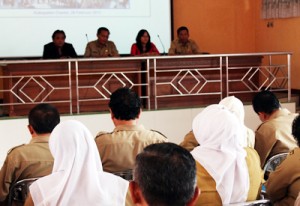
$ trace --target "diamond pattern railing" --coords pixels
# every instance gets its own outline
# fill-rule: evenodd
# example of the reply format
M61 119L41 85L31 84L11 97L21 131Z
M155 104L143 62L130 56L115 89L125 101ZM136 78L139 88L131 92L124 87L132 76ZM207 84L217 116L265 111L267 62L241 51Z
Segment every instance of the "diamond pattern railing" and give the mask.
M231 95L237 96L256 92L262 89L269 89L273 91L282 91L287 92L289 102L291 98L291 54L287 52L279 52L275 53L227 54L213 55L168 56L110 58L86 59L42 60L0 61L0 99L4 99L0 104L0 108L7 108L9 116L20 115L25 115L33 105L41 103L50 103L55 105L65 113L75 113L102 111L107 111L107 106L111 92L120 87L128 87L136 91L142 99L144 108L151 109L168 108L174 102L185 107L192 106L200 102L216 103L224 97ZM205 101L211 98L214 100ZM23 107L21 112L19 107Z
M28 62L14 63L9 64L9 69L4 69L3 73L0 77L3 83L2 88L0 86L0 93L5 101L0 105L9 107L9 116L20 115L14 111L22 107L23 113L24 115L33 105L41 103L47 103L64 105L70 109L69 112L72 113L72 109L71 104L72 104L71 83L71 71L70 64L67 62L60 64L56 62L48 62L46 66L43 61L32 61L30 64L30 71L27 67ZM57 84L57 79L62 80ZM52 69L52 72L49 72L48 69ZM56 72L53 68L57 68Z
M159 99L177 97L199 96L210 95L217 95L221 100L222 96L222 68L220 63L218 67L209 67L200 66L196 64L187 66L181 65L179 61L176 68L169 67L164 64L160 64L159 59L156 59L154 70L154 86L155 106L156 110L159 107L158 104ZM161 88L169 88L168 90Z
M268 61L264 62L264 61L259 65L251 65L247 67L237 66L230 67L230 57L227 57L228 64L226 68L227 95L234 95L242 93L253 93L263 89L267 89L276 92L285 91L288 93L288 97L290 100L290 57L289 53L285 55L273 55L271 59L268 54L266 57ZM239 76L230 75L233 73L237 73L238 70L242 75ZM244 87L235 87L236 83L240 83L244 85ZM276 58L280 58L280 64L274 63L272 62L276 62Z
M127 58L120 61L117 60L113 62L109 59L103 59L94 64L92 70L86 67L83 60L83 62L79 60L76 66L76 76L77 110L79 114L85 107L97 107L97 105L105 105L106 109L111 93L120 87L128 87L136 91L139 95L146 103L148 108L150 108L150 99L148 93L144 89L149 89L149 76L148 67L142 63L146 60L139 60L131 58ZM107 65L104 67L100 66L102 65ZM147 59L146 62L150 62Z

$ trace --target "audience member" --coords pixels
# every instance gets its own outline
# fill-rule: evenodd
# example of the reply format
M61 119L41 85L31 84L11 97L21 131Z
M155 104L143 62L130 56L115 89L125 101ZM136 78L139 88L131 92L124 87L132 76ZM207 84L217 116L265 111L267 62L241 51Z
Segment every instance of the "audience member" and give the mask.
M55 30L52 36L52 42L49 43L45 45L44 44L43 59L51 59L70 58L76 58L77 56L75 49L74 49L72 44L68 43L65 42L66 36L64 31L62 30Z
M30 186L30 195L25 204L26 205L50 205L48 206L65 205L80 206L87 205L91 206L98 205L124 205L128 186L128 182L119 177L109 173L103 172L101 162L94 139L88 129L81 123L75 120L68 120L58 125L53 131L49 139L50 150L54 158L54 164L52 174L39 179Z
M28 144L24 144L13 148L9 151L0 172L0 201L5 205L7 205L7 197L9 193L11 185L22 179L39 177L44 176L50 174L53 166L53 158L50 152L48 142L50 134L54 128L60 121L60 117L58 112L56 108L51 105L47 104L39 104L30 110L28 117L29 122L28 129L31 135L32 139Z
M141 113L141 101L138 95L133 91L128 88L120 88L111 94L109 105L112 120L115 126L114 132L101 132L97 135L95 140L97 145L102 162L104 171L111 172L119 172L133 169L136 155L144 149L148 145L167 141L166 137L158 132L152 130L148 130L142 125L138 125L138 121Z
M224 105L226 107L237 117L239 121L243 124L244 132L246 138L240 138L241 144L243 147L247 147L254 148L255 136L253 131L249 128L244 125L244 122L245 112L243 103L237 98L233 96L229 96L222 99L219 103L220 105ZM193 133L193 131L190 131L184 138L183 142L180 143L181 146L190 151L194 149L194 148L199 145Z
M250 148L244 149L240 142L239 138L244 137L243 126L236 116L223 105L212 105L207 107L194 118L192 128L199 145L191 153L196 160L197 176L197 184L201 191L201 197L197 200L197 205L218 205L242 202L255 200L258 196L260 192L260 187L262 180L262 172L260 168L259 158L254 149Z
M300 163L300 116L298 115L294 120L292 124L292 133L297 143L298 147L291 151L285 160L276 168L274 172L271 172L267 181L265 184L266 188L267 198L269 198L273 204L275 206L290 205L294 205L296 199L300 190L300 167L296 164Z
M119 56L119 54L114 42L108 40L110 33L108 29L104 27L100 27L97 32L97 38L99 39L89 42L87 45L85 50L84 57L115 57Z
M172 40L171 46L168 53L170 55L177 55L196 54L200 54L199 49L196 43L196 42L191 39L189 39L189 31L187 27L183 26L177 29L177 37L179 38L173 41Z
M195 161L190 153L182 147L172 143L158 143L146 147L141 153L137 155L134 171L134 181L130 182L130 191L133 202L137 205L183 206L190 206L194 205L200 193L200 191L197 186Z
M147 30L143 29L139 31L136 38L136 43L133 44L131 48L131 55L134 56L139 55L146 56L155 55L159 55L159 52L155 45L151 42L151 38Z
M285 152L289 152L297 146L296 142L292 135L291 126L296 114L290 112L286 109L282 109L280 103L275 94L270 91L265 90L257 93L254 97L252 101L253 109L257 113L259 117L262 122L255 132L255 147L260 157L261 163L261 167L263 167L269 158L277 154Z

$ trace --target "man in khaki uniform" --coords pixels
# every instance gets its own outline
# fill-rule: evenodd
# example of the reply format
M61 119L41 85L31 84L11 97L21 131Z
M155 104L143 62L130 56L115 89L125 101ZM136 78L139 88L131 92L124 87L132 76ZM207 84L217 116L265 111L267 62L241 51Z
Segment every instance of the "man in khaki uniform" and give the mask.
M292 129L292 134L296 140L298 145L295 149L291 151L284 161L276 168L274 172L271 172L267 181L265 184L266 188L267 198L270 199L274 206L290 205L294 205L295 201L296 200L300 190L300 167L298 166L300 162L300 150L299 146L300 140L300 116L297 116L294 121L291 127ZM299 206L298 202L295 206Z
M58 112L56 108L48 104L39 104L32 109L29 113L28 117L29 121L28 129L32 137L31 141L27 144L20 145L13 148L9 151L0 172L0 205L7 205L8 196L11 185L20 180L28 178L41 177L50 174L52 170L53 164L53 158L51 154L49 149L48 142L50 134L54 128L60 121L60 117Z
M87 44L86 49L84 55L84 57L115 57L119 56L119 54L114 42L108 40L110 33L108 29L104 27L100 27L97 32L97 38L99 39L90 42Z
M252 101L253 109L258 115L262 123L257 129L255 133L255 148L260 156L261 164L262 169L269 158L277 154L290 151L297 147L296 142L292 135L291 126L293 121L297 114L289 112L287 109L282 109L280 105L279 101L276 96L272 92L268 91L261 91L255 95Z
M121 88L112 93L110 99L109 106L112 120L115 126L114 132L101 132L97 135L95 140L98 148L104 171L113 173L116 172L120 172L133 169L135 161L136 155L142 151L146 146L155 143L167 142L167 138L158 132L152 130L148 130L142 125L138 125L138 120L141 113L141 101L138 95L133 91L127 88Z
M177 29L177 35L178 39L174 39L176 40L172 41L171 46L168 52L169 55L181 55L196 54L200 54L198 46L194 40L189 39L189 31L187 27L183 26Z

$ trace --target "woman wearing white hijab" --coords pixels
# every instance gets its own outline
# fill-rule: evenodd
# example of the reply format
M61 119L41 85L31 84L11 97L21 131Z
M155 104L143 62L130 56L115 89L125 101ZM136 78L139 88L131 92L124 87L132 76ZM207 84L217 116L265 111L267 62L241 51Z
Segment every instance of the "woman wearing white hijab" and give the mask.
M200 146L196 147L191 153L197 162L197 167L198 187L201 188L202 193L196 205L219 205L246 201L249 189L249 174L245 158L246 156L246 152L241 145L239 139L243 133L242 125L238 120L236 116L225 107L221 105L212 105L207 107L194 118L192 127L196 138Z
M255 135L253 131L245 126L244 123L245 113L244 106L240 99L239 99L234 96L230 96L226 97L219 102L219 104L226 106L239 120L243 125L244 130L245 138L240 138L241 144L245 147L249 147L254 148L255 140Z
M30 192L32 200L29 198L24 205L30 205L33 203L37 206L81 206L85 205L94 206L99 205L103 206L118 205L124 205L126 194L128 187L128 182L121 178L103 171L101 162L97 148L92 135L84 125L78 121L70 120L59 124L53 131L50 137L49 144L50 150L54 158L54 164L52 174L39 179L30 186Z
M244 131L243 133L244 135L240 137L239 141L243 147L247 147L254 148L255 140L255 135L253 131L249 128L248 128L244 125L244 121L245 113L244 106L241 100L240 100L234 96L229 96L222 99L218 104L223 105L227 107L238 119L242 124L243 126ZM190 131L189 133L185 135L183 142L180 143L181 146L190 151L194 149L198 144L194 136L193 131Z

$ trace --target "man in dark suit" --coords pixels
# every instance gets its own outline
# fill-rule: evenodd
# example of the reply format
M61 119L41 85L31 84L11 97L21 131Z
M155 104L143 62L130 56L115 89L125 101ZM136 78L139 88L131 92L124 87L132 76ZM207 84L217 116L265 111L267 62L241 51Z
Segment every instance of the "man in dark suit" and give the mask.
M52 38L53 41L45 45L44 44L43 59L50 59L69 58L76 58L77 56L76 52L72 45L73 44L67 43L65 42L66 36L63 30L57 30L53 33Z

